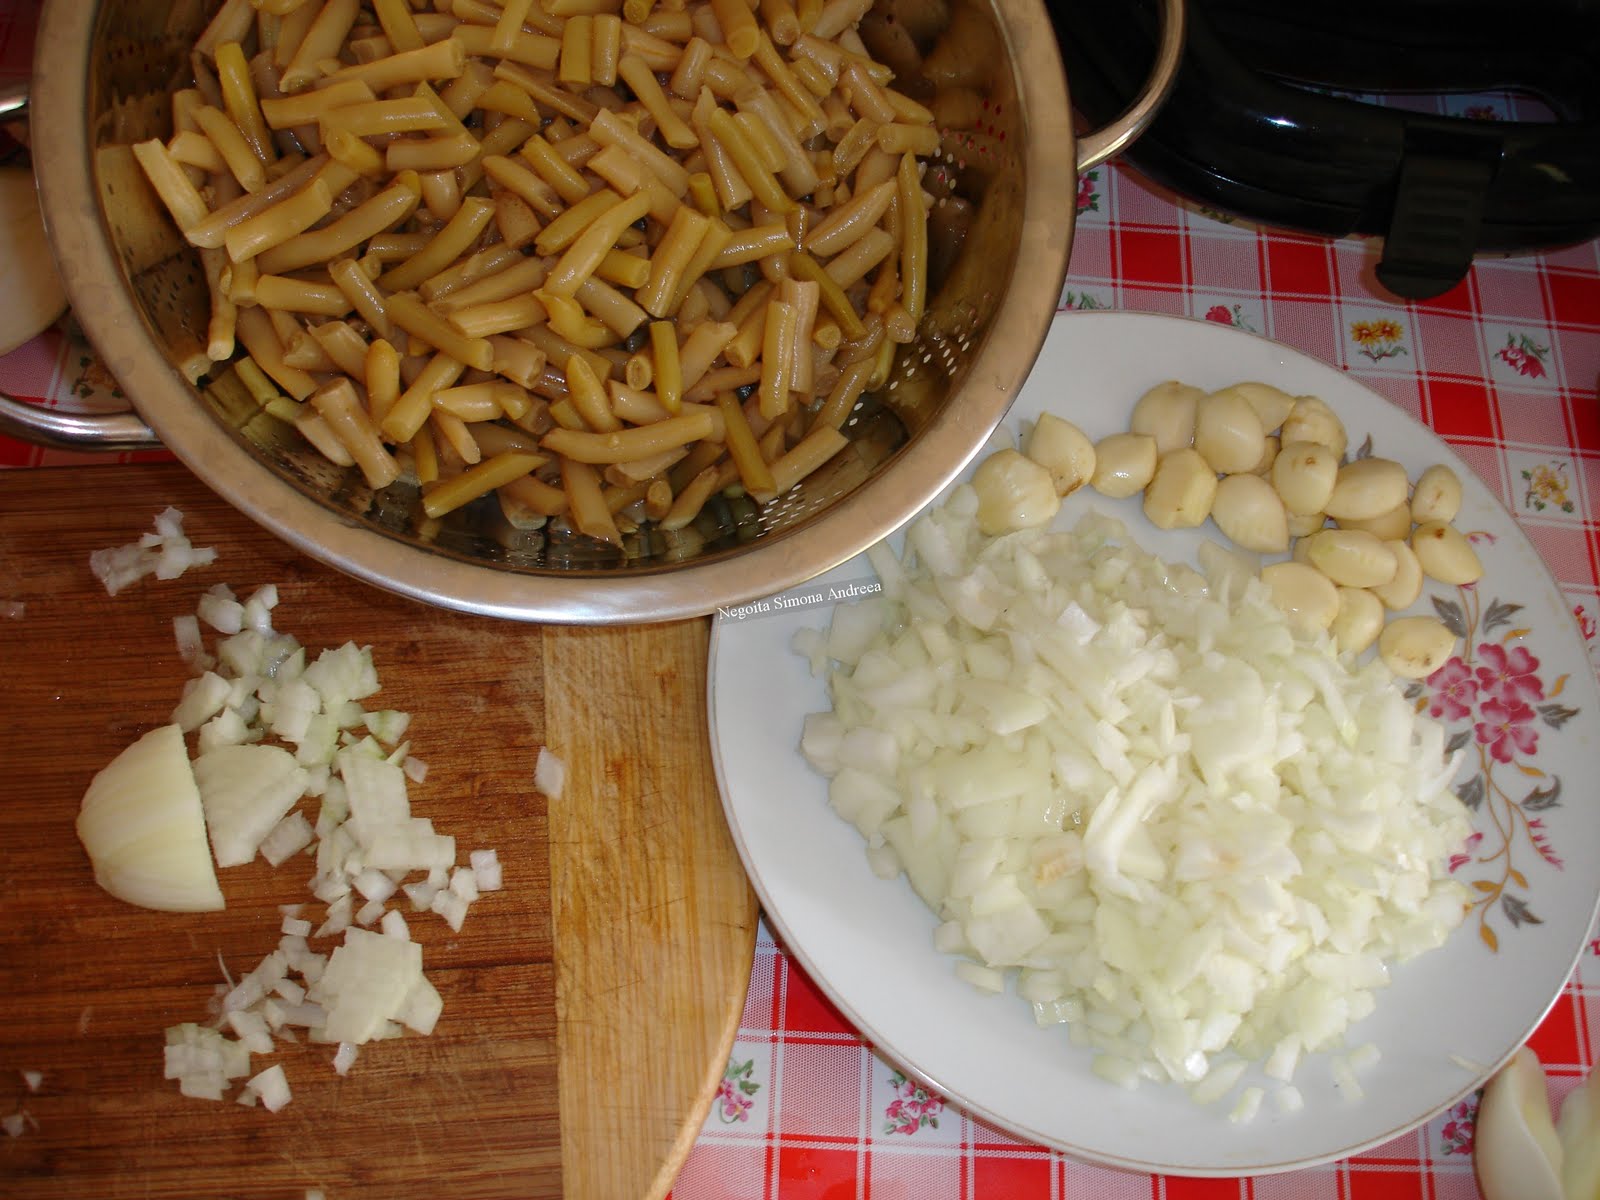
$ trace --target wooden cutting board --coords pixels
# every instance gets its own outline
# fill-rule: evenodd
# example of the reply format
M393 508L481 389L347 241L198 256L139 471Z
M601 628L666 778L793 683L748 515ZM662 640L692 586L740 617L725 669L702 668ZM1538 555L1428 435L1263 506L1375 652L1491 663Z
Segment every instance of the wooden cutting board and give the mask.
M443 612L373 589L309 560L249 522L177 466L166 463L0 473L0 602L22 602L22 614L0 621L0 1117L24 1109L32 1123L19 1138L0 1137L0 1193L8 1197L293 1198L320 1187L330 1200L565 1196L609 1200L664 1196L697 1132L722 1074L748 985L757 909L721 815L709 756L704 704L706 621L626 628L543 628ZM371 645L384 690L367 704L411 711L413 751L430 769L411 790L413 809L468 849L494 846L504 864L505 888L474 904L459 935L434 914L405 912L445 1006L435 1035L368 1044L347 1078L331 1070L331 1047L296 1044L252 1065L284 1064L294 1098L280 1113L183 1097L161 1076L164 1027L204 1020L222 958L235 975L254 966L278 941L279 905L307 900L308 861L221 871L227 911L186 916L138 910L99 891L72 824L91 775L141 732L166 722L186 677L170 624L217 581L243 592L272 581L282 592L274 623L314 651L350 640ZM168 503L182 510L195 545L216 547L217 563L171 582L148 579L110 598L87 569L92 550L136 540ZM569 766L566 797L547 801L531 784L539 746L548 744ZM41 1090L29 1094L20 1071L44 1071Z

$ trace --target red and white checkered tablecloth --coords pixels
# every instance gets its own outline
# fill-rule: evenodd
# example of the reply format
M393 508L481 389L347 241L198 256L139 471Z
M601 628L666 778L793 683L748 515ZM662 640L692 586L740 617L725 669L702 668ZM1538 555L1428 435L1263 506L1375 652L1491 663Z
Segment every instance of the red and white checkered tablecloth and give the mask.
M1266 230L1207 214L1115 165L1088 173L1080 190L1077 235L1061 308L1118 308L1225 322L1265 335L1336 365L1433 428L1469 462L1518 519L1555 574L1590 648L1591 666L1600 661L1600 243L1533 257L1479 260L1466 282L1432 302L1398 303L1374 284L1375 246L1359 238L1332 241ZM1473 1101L1367 1155L1298 1173L1238 1180L1155 1177L1099 1168L1017 1141L913 1087L871 1051L763 927L738 1037L719 1097L671 1195L677 1200L1160 1200L1475 1200L1479 1195L1471 1168ZM79 340L56 329L0 360L0 390L74 412L122 407L121 397ZM1600 934L1597 929L1569 985L1531 1042L1561 1096L1595 1063L1600 1035ZM0 82L27 74L36 16L32 0L0 0ZM86 460L0 439L0 466L27 467ZM1453 102L1457 113L1470 103L1513 117L1510 98Z

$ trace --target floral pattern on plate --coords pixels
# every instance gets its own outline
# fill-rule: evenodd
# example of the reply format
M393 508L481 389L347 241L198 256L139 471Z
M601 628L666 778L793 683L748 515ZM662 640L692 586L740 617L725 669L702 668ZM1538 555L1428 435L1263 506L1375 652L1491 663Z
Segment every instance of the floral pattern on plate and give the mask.
M1461 801L1474 812L1476 830L1448 865L1471 886L1479 938L1492 951L1499 951L1500 935L1493 924L1501 919L1512 929L1543 923L1529 900L1534 888L1524 868L1535 859L1558 871L1566 865L1552 842L1545 815L1561 804L1562 777L1537 765L1541 732L1559 732L1580 710L1558 702L1571 675L1563 673L1546 682L1549 670L1522 642L1531 631L1513 624L1524 606L1491 597L1487 602L1474 586L1458 587L1458 599L1434 598L1435 611L1466 647L1425 681L1411 684L1406 693L1418 707L1453 730L1446 749L1464 753L1470 774L1455 789Z

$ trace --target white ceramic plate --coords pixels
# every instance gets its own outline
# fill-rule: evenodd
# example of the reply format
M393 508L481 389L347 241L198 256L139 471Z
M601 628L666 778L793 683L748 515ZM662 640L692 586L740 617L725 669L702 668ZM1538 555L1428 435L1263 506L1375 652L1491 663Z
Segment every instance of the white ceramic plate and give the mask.
M708 698L713 749L727 817L768 919L794 956L869 1041L951 1101L1020 1137L1099 1162L1153 1172L1229 1176L1288 1170L1355 1154L1421 1124L1474 1089L1526 1039L1560 993L1582 948L1600 897L1600 809L1587 802L1600 752L1600 695L1568 605L1525 536L1465 464L1428 430L1342 373L1288 348L1214 323L1135 314L1091 313L1061 316L1005 424L1014 436L1046 408L1069 418L1095 438L1124 428L1133 402L1148 386L1172 377L1212 389L1251 378L1324 398L1344 417L1354 448L1370 435L1376 452L1404 463L1413 477L1431 463L1447 462L1464 481L1466 498L1457 526L1472 533L1487 573L1474 590L1429 585L1414 612L1445 612L1466 634L1453 705L1441 715L1468 755L1457 787L1477 801L1473 823L1482 836L1457 870L1483 900L1445 947L1396 970L1373 1015L1351 1029L1348 1044L1376 1043L1382 1060L1359 1076L1366 1096L1352 1103L1335 1089L1328 1059L1309 1059L1295 1076L1306 1108L1284 1116L1269 1098L1249 1125L1228 1122L1231 1100L1199 1108L1175 1085L1122 1090L1090 1073L1088 1051L1071 1046L1063 1028L1038 1029L1020 998L982 995L960 980L930 942L936 921L903 878L881 881L869 871L860 835L827 807L825 784L796 750L803 716L828 706L823 683L789 647L797 627L826 624L836 596L874 583L863 556L812 583L716 620L710 654ZM1065 504L1059 523L1071 524L1091 503L1119 515L1142 545L1170 558L1189 559L1205 530L1163 535L1144 519L1135 500L1111 502L1082 490ZM1437 686L1415 685L1418 700L1445 705Z

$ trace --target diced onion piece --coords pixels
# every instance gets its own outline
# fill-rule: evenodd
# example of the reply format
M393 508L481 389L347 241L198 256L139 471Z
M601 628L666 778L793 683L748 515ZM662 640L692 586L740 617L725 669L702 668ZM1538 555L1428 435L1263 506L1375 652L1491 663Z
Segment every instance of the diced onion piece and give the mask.
M496 891L503 887L502 865L499 861L495 850L491 848L470 851L469 860L479 892Z
M240 1098L240 1102L253 1103L258 1097L262 1107L275 1114L288 1104L292 1097L286 1074L281 1064L274 1064L249 1079ZM246 1096L252 1097L247 1102Z
M77 832L95 868L96 882L110 894L141 907L173 911L210 911L225 907L207 841L202 801L177 724L157 728L142 736L95 776L86 790L77 820Z
M270 1054L274 1046L270 1030L265 1019L259 1012L247 1009L228 1011L226 1018L228 1026L251 1054Z
M192 614L183 614L173 618L174 635L180 659L192 668L204 669L210 665L211 660L204 650L204 642L197 617Z
M546 747L541 746L536 759L534 775L534 785L537 791L553 800L561 799L565 791L566 769L565 762Z
M39 1092L44 1078L44 1072L33 1069L22 1069L20 1073L25 1086L29 1092Z
M1229 1115L1229 1120L1237 1125L1252 1122L1259 1111L1264 1094L1264 1089L1258 1086L1250 1086L1243 1090L1234 1108Z
M304 794L306 770L295 762L294 757L281 747L259 744L220 747L203 754L192 764L217 864L225 868L249 862L272 829Z
M194 730L220 713L231 695L231 687L228 681L209 669L186 684L179 704L170 719L185 732Z
M347 1075L350 1069L356 1061L359 1053L358 1047L354 1043L346 1042L341 1042L332 1060L332 1064L336 1073L342 1076Z
M321 979L309 989L309 996L326 1009L325 1035L329 1041L362 1044L380 1035L386 1022L398 1019L422 976L422 949L416 942L403 942L358 928L347 928L343 944L335 950Z
M463 900L469 903L476 901L480 896L475 873L471 868L457 867L451 874L449 890Z
M249 1052L242 1042L226 1038L217 1030L191 1023L185 1023L167 1029L164 1059L164 1078L178 1081L182 1095L220 1101L229 1081L249 1073Z
M453 931L459 932L464 922L469 906L469 902L450 890L440 890L431 898L430 910L443 917Z
M380 932L386 936L403 941L410 940L409 928L402 913L397 910L389 910L384 912L379 923Z
M304 815L298 812L292 812L277 823L268 833L259 846L259 853L273 866L280 865L294 855L310 846L314 838L314 831ZM309 923L299 922L307 926L309 933Z
M111 595L149 575L165 580L176 578L191 567L207 565L216 559L216 551L210 548L195 548L182 531L183 514L170 506L157 515L155 533L145 535L137 542L93 552L90 558L90 570Z

